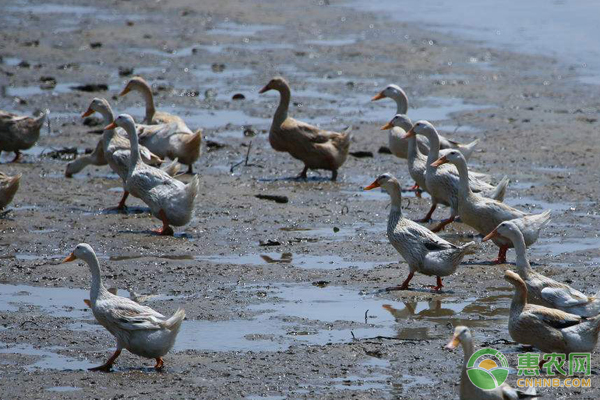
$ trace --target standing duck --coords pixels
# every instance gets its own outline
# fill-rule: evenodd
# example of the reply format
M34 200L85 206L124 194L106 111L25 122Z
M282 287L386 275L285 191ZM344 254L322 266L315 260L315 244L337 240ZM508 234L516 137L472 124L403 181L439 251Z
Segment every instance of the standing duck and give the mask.
M114 122L103 129L108 130L114 129L118 126L126 131L131 143L131 154L129 158L130 164L125 186L125 190L144 201L150 207L152 214L163 222L163 227L154 232L163 235L173 235L173 230L169 225L182 226L190 222L193 212L194 202L198 192L199 181L196 174L188 185L171 177L165 172L142 162L140 153L137 133L135 123L132 117L126 114L122 114L117 117Z
M600 300L597 295L592 297L586 295L564 283L558 282L537 272L532 269L527 257L526 246L526 241L519 225L513 220L500 223L496 229L486 236L485 240L496 237L503 237L512 241L516 252L516 261L517 271L520 277L525 283L527 287L527 299L528 303L536 304L551 308L558 309L568 313L578 315L584 317L592 317L600 314Z
M137 76L130 79L127 83L124 89L120 92L119 96L124 96L132 91L138 91L142 96L145 103L145 117L142 123L150 125L157 124L162 124L174 122L179 123L184 123L183 119L178 116L165 112L156 110L155 108L152 90L149 84L141 77Z
M68 262L80 259L87 264L92 274L92 278L89 303L85 302L90 306L97 321L113 335L118 343L115 353L102 365L89 370L109 372L123 348L136 355L156 360L155 370L159 371L164 368L164 362L162 358L170 351L174 344L182 323L185 317L185 311L181 308L168 318L149 307L141 305L127 298L110 293L103 285L99 263L95 253L91 246L85 243L80 243L75 249L63 262Z
M409 102L406 93L398 86L394 84L391 84L374 96L371 100L376 101L385 98L391 98L397 103L397 114L407 114ZM440 136L440 149L458 149L469 159L479 141L478 139L468 144L462 144L448 139L441 135ZM395 144L396 151L390 149L395 156L402 158L407 158L407 145L406 141L400 141ZM428 153L428 142L422 138L417 138L421 150L424 154Z
M461 246L455 245L443 239L419 224L403 217L401 209L401 200L402 200L400 183L391 174L387 173L380 176L370 185L363 189L368 190L381 187L391 196L391 208L388 220L387 235L390 242L408 264L410 272L406 280L399 286L386 289L389 290L407 290L410 282L416 272L437 277L437 285L432 289L440 291L443 286L441 277L448 276L454 273L465 255L476 246L474 242L470 242Z
M288 153L293 157L303 162L305 167L298 177L306 180L308 169L322 169L332 171L331 181L335 181L337 177L337 171L344 163L348 155L351 136L349 129L343 133L326 131L287 116L288 112L291 94L290 87L286 80L281 77L275 77L265 86L258 93L264 93L270 90L277 90L280 95L280 103L274 115L269 135L269 142L274 150Z
M434 162L432 166L440 166L446 163L450 163L455 166L459 173L459 186L457 196L457 210L462 222L468 225L484 236L489 234L503 221L514 220L519 226L525 238L525 243L529 246L537 241L540 231L550 221L550 210L539 214L528 214L493 199L484 197L473 191L469 184L469 171L465 160L461 153L455 150L451 150ZM486 239L492 239L499 248L498 258L493 262L500 263L506 262L506 251L514 245L510 240L497 236L491 236Z
M467 371L467 366L471 357L474 353L474 346L472 336L470 329L464 326L456 326L452 340L444 347L449 350L454 350L459 344L462 346L464 355L460 381L460 400L513 400L538 397L536 394L535 388L531 387L524 392L513 388L509 385L505 383L495 389L489 390L483 390L476 386L472 383Z
M1 210L11 203L15 195L18 190L20 182L22 175L10 176L0 172L0 210Z
M432 164L439 159L439 136L436 130L432 124L426 121L418 121L407 133L405 137L409 137L415 135L423 135L428 138L430 145L430 150L428 155L426 171L426 183L428 191L432 199L432 205L428 213L421 221L425 222L429 221L438 204L442 204L451 207L451 216L432 229L433 233L441 230L448 224L454 221L458 213L458 203L459 177L457 169L451 165L444 165L439 167ZM481 180L471 177L469 180L469 186L472 191L497 200L502 201L504 197L509 180L505 176L499 184L495 187Z
M36 117L32 117L19 115L0 110L0 154L4 151L15 153L15 158L10 162L16 162L20 160L21 156L21 150L26 150L32 147L38 140L40 135L40 131L47 117L47 113L42 113Z
M123 182L124 187L129 170L131 145L129 141L124 135L123 129L118 129L104 130L101 142L102 148L102 152L106 161L112 170L119 175ZM96 112L101 113L105 125L111 124L114 120L114 115L111 107L107 100L98 98L94 98L86 111L82 115L82 119ZM140 153L144 162L151 165L159 165L163 162L158 156L154 154L144 146L140 146ZM126 200L129 194L125 189L123 196L116 209L124 209Z
M527 303L527 286L517 273L507 270L504 278L515 287L515 292L511 303L509 321L509 332L512 339L521 344L533 346L546 353L558 352L568 354L572 352L592 352L597 344L600 327L600 315L588 319L556 309Z

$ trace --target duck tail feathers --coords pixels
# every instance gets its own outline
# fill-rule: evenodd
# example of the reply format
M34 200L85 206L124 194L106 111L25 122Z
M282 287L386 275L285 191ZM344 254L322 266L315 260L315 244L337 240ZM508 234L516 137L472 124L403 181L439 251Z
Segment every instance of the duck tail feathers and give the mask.
M508 185L510 181L510 179L506 176L504 176L500 182L499 182L494 191L490 197L491 198L498 201L503 201L505 196Z
M171 330L171 331L179 329L185 317L185 312L183 308L179 308L170 318L165 321L163 326L167 329Z

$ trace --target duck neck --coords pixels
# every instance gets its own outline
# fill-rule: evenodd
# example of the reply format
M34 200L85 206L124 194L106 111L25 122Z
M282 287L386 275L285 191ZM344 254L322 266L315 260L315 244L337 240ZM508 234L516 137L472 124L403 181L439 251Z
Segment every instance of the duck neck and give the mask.
M91 288L90 293L90 299L92 303L95 303L99 296L103 296L108 292L104 286L102 280L99 263L97 258L94 253L90 259L86 261L90 269L92 276Z
M280 126L288 117L288 113L291 96L291 89L287 85L278 90L280 94L280 101L275 113L273 120L273 126Z
M401 217L402 213L401 208L402 204L402 200L401 189L399 184L394 184L385 188L389 195L391 199L391 206L390 215L395 214L399 214Z
M523 284L517 283L515 286L515 292L511 303L510 312L511 314L516 313L521 313L522 310L527 303L527 291Z
M439 138L438 134L435 130L426 135L429 142L429 150L427 162L427 169L436 168L431 166L431 164L436 161L439 157Z
M142 84L144 85L139 86L139 91L140 91L145 102L145 117L146 123L150 124L153 118L156 111L153 98L152 90L150 86L146 83Z
M130 159L130 163L129 174L131 174L136 165L141 162L141 156L139 146L138 137L135 126L128 125L124 127L126 131L131 144Z
M513 240L512 240L514 247L516 255L516 264L519 274L524 279L528 279L530 274L533 272L530 264L527 257L525 241L523 235L519 229L514 234Z
M461 341L462 346L464 355L463 358L463 364L461 374L461 387L466 384L470 384L471 383L468 377L467 372L467 365L470 359L474 352L474 346L470 336L467 340Z
M114 114L110 105L106 104L105 107L101 107L98 111L102 116L104 121L105 126L112 123L114 120ZM111 129L109 130L105 130L103 135L107 139L108 139L112 138L115 133L115 129Z
M455 165L459 173L459 180L460 192L465 195L468 195L472 193L469 183L469 175L468 168L466 162L461 158Z
M400 92L395 92L393 95L393 100L396 102L397 106L397 114L406 114L408 110L408 99L405 94L406 93Z
M419 149L417 144L417 140L416 136L412 136L408 138L408 145L407 152L408 158L409 160L413 160L422 154Z

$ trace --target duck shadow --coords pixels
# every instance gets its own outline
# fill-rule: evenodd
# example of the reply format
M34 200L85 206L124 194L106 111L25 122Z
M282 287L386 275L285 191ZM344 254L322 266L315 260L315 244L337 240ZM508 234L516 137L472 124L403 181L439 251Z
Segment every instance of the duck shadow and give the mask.
M447 294L452 294L456 293L452 290L434 290L431 288L421 287L423 288L409 288L404 290L396 289L389 290L389 288L385 288L377 289L369 291L365 290L362 290L358 293L361 295L375 295L389 293L408 293L412 292L432 294L438 294L442 295Z
M144 234L148 236L155 237L169 237L177 239L181 239L194 240L193 236L188 233L184 232L176 232L172 235L161 235L156 232L152 230L121 230L116 233L125 234L131 234L140 235Z
M291 177L287 177L269 178L258 178L257 181L260 182L304 182L308 183L313 182L331 182L331 178L324 176L314 176L306 178L300 178L296 176Z
M116 214L131 215L140 214L151 213L151 209L149 207L133 206L128 206L123 209L113 208L109 208L102 210L97 213L100 215L112 215Z

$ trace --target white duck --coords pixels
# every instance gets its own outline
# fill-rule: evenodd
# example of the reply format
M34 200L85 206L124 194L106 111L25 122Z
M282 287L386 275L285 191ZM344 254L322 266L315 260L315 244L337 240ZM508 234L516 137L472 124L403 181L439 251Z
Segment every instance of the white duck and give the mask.
M558 352L568 354L575 352L592 352L597 344L600 327L600 315L588 319L556 309L527 303L527 286L517 273L507 270L504 278L515 287L515 292L511 303L509 321L509 332L512 339L521 344L533 346L546 353Z
M441 277L448 276L454 273L465 255L476 245L473 241L459 247L443 239L419 224L403 217L401 207L402 198L400 185L396 178L387 173L380 176L370 185L363 189L368 190L381 187L391 196L391 208L388 221L387 233L389 241L405 260L408 264L410 272L407 278L400 286L390 288L386 290L407 290L410 282L416 272L437 277L437 285L432 289L439 290L443 287Z
M415 182L415 186L408 190L422 189L427 192L426 185L426 178L427 156L429 149L428 142L420 136L412 136L405 138L407 132L411 129L413 125L410 119L406 115L400 114L396 114L392 120L385 125L381 127L381 130L389 130L388 137L388 145L393 154L399 157L396 153L406 146L407 153L405 158L407 159L409 173ZM476 178L485 181L489 180L489 175L481 173L474 173Z
M407 114L408 108L408 99L406 94L398 85L391 84L374 96L371 100L376 101L385 98L391 98L397 103L397 114ZM441 135L440 136L440 149L458 149L469 159L479 141L478 139L468 144L462 144L448 139ZM394 149L392 149L392 140L389 141L389 147L393 154L400 158L407 158L408 154L408 146L406 140L402 141L397 139L393 143ZM424 138L418 137L417 139L421 152L428 155L429 144Z
M65 177L70 178L75 174L80 172L89 165L102 166L108 164L106 160L104 154L104 150L103 141L104 140L100 139L97 144L92 153L83 155L78 157L74 160L68 163L65 172Z
M131 145L130 165L125 187L128 192L144 201L150 207L152 214L163 222L163 227L155 232L164 235L173 235L173 229L168 225L183 226L189 222L193 213L194 201L197 195L199 183L197 174L193 177L190 183L186 184L169 176L166 172L143 163L141 159L135 123L132 117L126 114L120 114L113 123L103 129L107 130L122 127L127 132Z
M426 171L426 183L428 191L432 199L432 205L428 213L421 221L429 221L438 204L442 204L451 207L451 216L442 222L431 231L435 232L440 231L448 224L454 221L458 213L459 174L456 168L452 165L445 165L438 167L432 164L439 158L439 135L433 125L426 121L419 121L407 132L406 137L417 135L423 135L428 138L430 145L430 150L428 155ZM509 180L505 176L496 187L470 176L469 181L469 186L473 192L501 201L503 200Z
M156 110L151 87L146 80L139 76L137 76L130 79L127 83L124 89L120 92L119 96L124 96L132 91L137 91L143 97L145 104L145 116L143 123L148 125L155 124L162 124L174 122L179 123L185 123L181 117L165 112Z
M101 141L104 158L112 170L119 175L123 182L124 187L129 170L131 145L122 128L117 129L104 130ZM96 112L101 114L104 121L104 125L108 125L114 121L114 115L111 107L107 100L98 98L94 98L86 111L82 115L82 119ZM152 165L160 165L163 160L145 147L140 145L140 152L143 162ZM123 195L116 209L124 209L126 200L129 194L125 189ZM172 169L177 168L175 163L167 172L171 176L178 171Z
M521 229L525 238L525 242L528 246L536 242L542 228L550 221L550 210L539 214L529 214L516 209L496 200L484 197L472 191L469 185L469 171L465 160L461 153L455 150L450 150L431 165L439 166L449 162L459 170L459 182L457 210L462 222L468 225L484 236L489 234L503 221L513 220ZM499 254L495 262L500 263L506 262L506 251L514 245L510 240L500 237L494 237L493 241L499 248Z
M518 274L525 283L527 287L527 302L561 310L571 314L575 314L584 317L592 317L600 314L600 299L598 299L598 295L590 297L564 283L558 282L533 270L527 258L526 243L523 233L517 224L513 220L500 223L486 238L487 239L501 236L512 241L516 252L516 264Z
M456 326L452 339L445 348L453 351L459 344L462 345L464 355L460 382L460 400L514 400L526 398L533 398L538 397L534 387L530 387L524 392L513 388L509 385L505 383L495 389L489 390L483 390L473 384L467 373L467 366L471 357L474 353L474 346L471 331L466 326Z
M93 371L109 372L122 349L126 349L132 353L145 358L152 358L156 360L155 370L163 370L164 364L162 357L170 351L174 344L182 323L185 317L185 311L181 308L168 318L149 307L141 305L129 299L110 293L103 285L99 263L95 253L90 245L81 242L75 249L63 262L69 262L79 258L88 265L92 275L90 295L89 305L97 321L103 326L116 338L117 348L115 352L103 365L89 369Z

